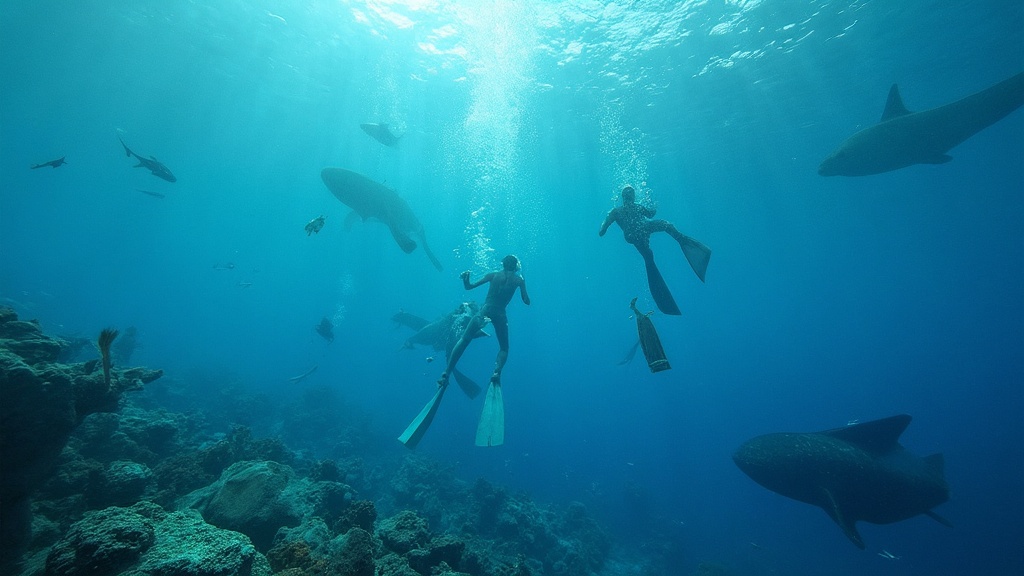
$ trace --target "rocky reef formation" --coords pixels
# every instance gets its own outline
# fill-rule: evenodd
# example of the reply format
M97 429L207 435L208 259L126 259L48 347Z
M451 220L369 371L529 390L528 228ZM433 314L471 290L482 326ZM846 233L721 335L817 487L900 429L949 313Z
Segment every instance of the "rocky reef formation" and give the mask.
M57 361L71 344L64 340L45 336L37 322L20 320L12 309L0 306L0 394L4 398L0 408L0 444L4 447L0 474L0 571L12 564L20 555L28 540L31 524L30 495L50 475L72 432L90 413L116 411L122 394L159 378L163 372L139 368L113 371L108 385L98 361L63 365Z
M243 425L219 431L223 411L175 413L156 406L143 407L147 393L120 397L161 376L159 371L113 368L108 386L98 361L61 365L62 340L44 336L36 323L19 321L10 311L0 312L0 387L4 397L0 438L4 447L2 469L4 507L4 529L6 562L1 573L28 576L133 576L173 574L187 576L306 576L342 574L356 576L590 576L600 571L610 548L609 539L580 503L563 509L537 505L524 495L513 495L483 480L471 485L456 478L450 467L406 451L392 441L377 443L358 416L321 415L331 396L315 390L294 405L249 417L277 423L287 439L304 440L288 422L303 420L313 433L329 432L334 459L314 459L309 452L295 452L277 438L257 438ZM208 391L197 384L191 394L201 396ZM277 409L271 401L259 405Z

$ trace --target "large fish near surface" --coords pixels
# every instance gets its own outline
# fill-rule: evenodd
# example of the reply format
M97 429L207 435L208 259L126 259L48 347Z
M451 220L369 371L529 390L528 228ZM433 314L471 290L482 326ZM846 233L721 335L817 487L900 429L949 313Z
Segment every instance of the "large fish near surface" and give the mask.
M982 91L947 105L920 112L909 112L904 105L896 84L892 85L880 123L855 133L819 165L818 173L823 176L859 176L883 173L916 164L943 164L953 159L946 152L970 137L1006 116L1024 104L1024 73L1020 73Z
M942 454L935 454L922 458L914 456L899 444L898 439L912 419L908 414L815 433L778 433L759 436L743 444L732 456L738 467L760 485L784 496L820 507L831 517L853 543L862 549L866 546L854 525L859 521L881 524L897 522L923 513L944 524L950 524L930 510L949 499L949 489L945 479Z
M355 172L346 169L329 167L323 169L321 175L326 186L340 201L354 210L346 217L345 225L349 227L355 219L360 218L365 221L372 218L382 222L388 226L394 239L405 253L410 253L416 249L417 243L411 236L418 238L426 255L437 270L443 270L443 267L428 246L422 225L409 206L394 190Z
M362 130L382 144L389 147L397 147L401 138L393 133L387 124L379 123L364 123L359 125Z

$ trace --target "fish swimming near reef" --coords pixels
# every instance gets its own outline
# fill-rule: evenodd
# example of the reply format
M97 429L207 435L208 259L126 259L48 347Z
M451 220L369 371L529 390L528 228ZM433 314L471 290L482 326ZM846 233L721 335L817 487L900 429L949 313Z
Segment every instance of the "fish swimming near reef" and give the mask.
M887 524L924 514L948 526L948 522L930 510L949 499L949 489L945 479L942 454L935 454L922 458L914 456L899 444L898 439L912 419L908 414L891 417L816 433L779 433L760 436L746 442L732 456L740 469L758 484L781 495L822 508L836 523L856 546L864 550L865 545L855 526L858 521Z
M29 169L36 169L44 167L48 167L57 168L66 163L65 158L63 155L60 159L53 160L39 164L32 165Z
M920 112L909 112L904 105L897 85L893 84L880 122L854 134L820 164L818 173L823 176L860 176L883 173L916 164L943 164L953 159L946 152L980 131L998 121L1024 104L1024 73L1020 73L982 91L947 105Z
M393 134L387 124L369 123L364 123L359 125L363 131L385 146L393 147L397 146L401 137Z
M127 156L131 157L133 156L140 162L133 167L142 167L150 170L153 175L172 183L176 182L176 178L166 166L160 162L154 157L144 158L130 150L119 136L119 140L124 148Z
M344 225L348 229L357 218L379 220L388 226L394 239L404 252L410 253L416 249L417 243L411 236L418 238L425 254L437 270L443 270L443 266L432 252L427 243L422 225L407 203L392 189L350 170L329 167L323 169L321 175L325 184L334 196L354 210L346 218Z

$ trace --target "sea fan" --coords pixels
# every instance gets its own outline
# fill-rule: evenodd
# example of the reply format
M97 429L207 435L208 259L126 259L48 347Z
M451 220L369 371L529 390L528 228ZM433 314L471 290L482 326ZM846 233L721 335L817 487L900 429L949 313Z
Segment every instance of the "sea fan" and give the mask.
M102 330L98 338L97 345L100 351L103 368L105 382L110 388L110 373L112 365L110 349L113 342L120 333L116 330L111 328L107 328Z

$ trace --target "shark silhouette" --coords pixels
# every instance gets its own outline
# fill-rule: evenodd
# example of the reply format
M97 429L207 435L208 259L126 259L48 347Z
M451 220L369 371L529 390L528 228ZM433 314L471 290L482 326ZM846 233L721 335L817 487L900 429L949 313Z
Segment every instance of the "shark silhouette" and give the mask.
M38 164L33 165L29 168L34 169L45 167L59 168L62 165L67 164L65 160L66 157L62 156L61 158Z
M909 112L904 105L896 84L892 85L880 123L855 133L819 165L818 173L823 176L859 176L883 173L916 164L943 164L953 159L946 152L970 137L1006 116L1024 104L1024 73L1020 73L982 91L947 105L920 112Z
M418 244L409 235L414 235L419 239L425 253L437 270L443 270L443 266L431 251L426 241L423 226L407 204L395 191L360 174L346 169L328 167L323 169L321 175L326 186L340 201L354 210L345 220L345 226L349 228L355 219L360 218L364 221L371 218L379 220L388 226L394 239L405 253L412 253Z
M379 123L364 123L359 125L362 130L382 144L389 147L396 147L402 136L396 136L391 130L387 124Z
M778 433L759 436L743 444L732 456L738 467L760 485L784 496L820 507L834 520L853 543L863 550L865 545L855 526L858 521L882 524L897 522L923 513L948 526L948 522L930 510L948 500L949 490L945 480L941 453L921 458L912 455L898 443L899 437L911 421L910 415L898 415L883 419L816 433Z
M160 162L154 157L144 158L130 150L119 136L119 140L124 148L127 156L130 157L134 156L139 162L135 167L142 167L150 170L153 175L172 183L176 182L176 178L166 166Z

